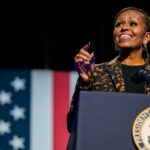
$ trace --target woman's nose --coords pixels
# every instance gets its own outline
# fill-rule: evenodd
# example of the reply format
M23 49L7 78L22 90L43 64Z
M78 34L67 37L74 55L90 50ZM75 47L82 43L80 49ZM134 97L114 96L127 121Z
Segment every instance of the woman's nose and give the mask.
M123 24L121 28L121 31L125 31L129 29L129 28L128 24Z

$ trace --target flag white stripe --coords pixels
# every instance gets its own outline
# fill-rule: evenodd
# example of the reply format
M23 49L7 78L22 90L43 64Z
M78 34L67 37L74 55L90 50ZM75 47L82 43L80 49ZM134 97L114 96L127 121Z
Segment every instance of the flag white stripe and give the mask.
M44 70L32 70L31 77L31 86L32 84L31 91L31 103L32 101L31 108L31 142L31 150L53 150L53 106L53 91L52 84L53 86L52 80L53 82L52 76L52 72L48 70L42 71Z
M70 83L69 81L70 85L70 91L69 100L71 100L71 98L75 89L76 83L78 77L78 73L75 71L70 71Z

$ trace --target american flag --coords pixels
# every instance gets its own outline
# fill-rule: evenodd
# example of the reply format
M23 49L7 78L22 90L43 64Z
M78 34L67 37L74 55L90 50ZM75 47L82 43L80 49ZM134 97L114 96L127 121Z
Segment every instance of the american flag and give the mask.
M69 135L67 131L66 118L67 113L69 109L70 102L75 86L76 81L78 76L76 72L72 71L63 71L41 70L34 69L32 70L9 70L5 69L0 71L0 150L66 150L66 147L68 140Z

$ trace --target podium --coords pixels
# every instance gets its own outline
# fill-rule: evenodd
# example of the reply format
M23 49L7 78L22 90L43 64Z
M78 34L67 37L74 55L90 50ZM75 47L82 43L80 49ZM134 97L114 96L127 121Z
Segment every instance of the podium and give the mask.
M132 135L132 130L133 124L135 120L139 113L150 106L150 96L148 95L141 94L123 93L99 92L81 91L79 98L78 110L77 121L77 131L76 146L76 150L138 150L134 143Z

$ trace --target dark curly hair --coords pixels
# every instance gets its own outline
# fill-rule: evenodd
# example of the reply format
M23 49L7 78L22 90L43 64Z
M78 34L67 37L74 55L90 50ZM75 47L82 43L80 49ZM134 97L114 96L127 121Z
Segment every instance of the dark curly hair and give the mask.
M148 13L141 9L136 7L128 7L124 8L117 13L115 18L114 21L114 26L118 17L121 13L126 11L129 10L135 10L143 14L146 27L146 31L149 32L150 32L150 15L149 17Z

